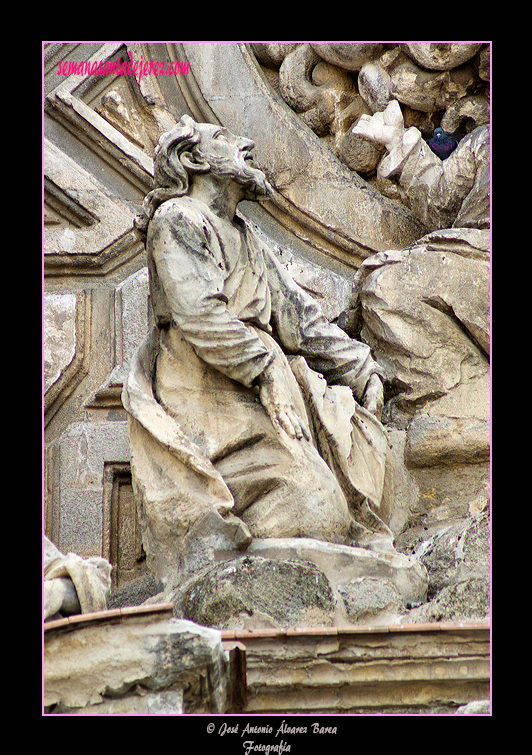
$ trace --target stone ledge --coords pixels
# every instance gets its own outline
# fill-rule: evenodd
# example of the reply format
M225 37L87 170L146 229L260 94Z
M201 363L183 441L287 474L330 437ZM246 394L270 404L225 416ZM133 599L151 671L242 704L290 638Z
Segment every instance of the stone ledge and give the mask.
M121 608L115 608L102 611L74 615L60 619L49 621L44 623L43 632L72 630L86 626L107 623L120 623L131 619L146 618L154 618L158 620L165 618L172 617L173 613L173 605L170 603L163 603L154 605L125 607Z
M70 617L45 623L45 692L59 703L48 702L48 713L173 715L185 712L218 712L250 714L328 713L454 713L460 706L489 697L490 623L485 621L406 624L251 629L218 631L173 619L171 603L121 608ZM175 652L168 666L168 654L160 656L164 664L146 665L145 656L152 654L154 638L167 638L163 644L168 650L170 637L184 629L190 637L178 641L176 646L196 650L183 670ZM207 675L217 686L217 700L202 698L202 683L193 682ZM87 644L99 648L87 674L83 666ZM182 693L192 680L193 700ZM122 661L116 657L130 647ZM60 663L54 671L49 664ZM62 667L68 661L69 670Z
M459 707L474 701L490 699L490 622L445 622L408 625L297 628L284 630L268 629L222 631L223 642L241 642L246 648L247 700L242 712L252 714L444 714L455 713Z
M474 622L438 622L418 624L360 625L349 627L302 627L282 629L271 628L259 629L225 630L221 632L223 641L240 640L252 641L256 640L300 636L311 636L322 635L329 636L374 633L404 633L415 634L419 632L442 632L471 631L490 632L490 622L476 621Z

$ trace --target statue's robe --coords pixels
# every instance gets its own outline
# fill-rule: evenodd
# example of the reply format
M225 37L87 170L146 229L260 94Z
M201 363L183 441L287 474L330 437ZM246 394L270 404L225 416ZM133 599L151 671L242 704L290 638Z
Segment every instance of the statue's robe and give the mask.
M380 371L367 345L349 338L345 332L325 319L316 301L293 282L267 244L249 224L236 218L240 244L225 244L222 222L204 203L185 197L166 201L158 208L148 226L147 243L151 298L156 326L134 358L122 398L129 413L132 474L147 546L155 553L158 543L187 536L205 516L237 517L246 524L253 537L310 537L333 542L362 544L381 538L391 542L391 532L378 515L383 492L387 445L384 429L376 419L358 404L371 373ZM287 392L311 439L298 440L275 428L259 399L256 379L269 364Z

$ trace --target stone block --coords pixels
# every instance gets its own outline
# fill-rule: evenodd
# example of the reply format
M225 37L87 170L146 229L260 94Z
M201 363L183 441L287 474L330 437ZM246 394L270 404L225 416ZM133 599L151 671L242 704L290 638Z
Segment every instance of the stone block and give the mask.
M404 613L405 607L403 598L393 584L387 580L368 577L361 577L338 589L344 602L346 612L349 619L355 622L365 622L370 623L378 617L379 623L383 622L385 615L387 621L391 622L394 618Z
M82 555L102 555L104 516L104 462L129 462L129 446L127 434L127 421L117 422L83 422L73 426L51 445L51 449L54 462L54 474L57 481L52 492L53 521L51 539L62 552L72 551Z
M191 622L168 617L168 608L155 607L151 609L118 609L96 613L48 624L44 641L44 704L46 713L174 715L185 712L202 712L221 713L226 709L229 673L227 655L222 644L220 632L196 625Z
M45 294L43 303L44 359L44 388L45 392L59 379L74 358L76 351L76 297L74 293L68 294Z
M185 591L182 600L183 612L190 619L198 623L219 628L333 625L335 610L335 599L327 578L317 567L308 562L283 559L269 559L251 555L246 555L214 567Z

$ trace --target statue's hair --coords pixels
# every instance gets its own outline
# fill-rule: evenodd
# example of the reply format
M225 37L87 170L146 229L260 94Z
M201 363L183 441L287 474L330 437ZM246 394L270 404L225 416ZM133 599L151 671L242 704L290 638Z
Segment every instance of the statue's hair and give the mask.
M143 202L140 212L135 219L134 224L141 237L145 238L148 225L158 207L165 201L172 198L183 196L188 192L189 182L189 175L181 162L180 156L184 151L192 149L199 143L201 136L193 119L187 115L183 115L174 128L162 134L154 152L154 189L147 194Z

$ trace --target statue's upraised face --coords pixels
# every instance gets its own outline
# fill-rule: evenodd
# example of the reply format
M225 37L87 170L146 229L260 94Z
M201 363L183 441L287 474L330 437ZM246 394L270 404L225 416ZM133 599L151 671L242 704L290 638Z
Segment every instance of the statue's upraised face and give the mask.
M254 166L252 151L254 147L254 142L244 137L236 136L225 127L205 123L195 125L202 136L198 147L200 153L210 165L212 172L221 176L229 176L242 185L246 187L249 200L268 197L273 193L271 187L262 171Z

